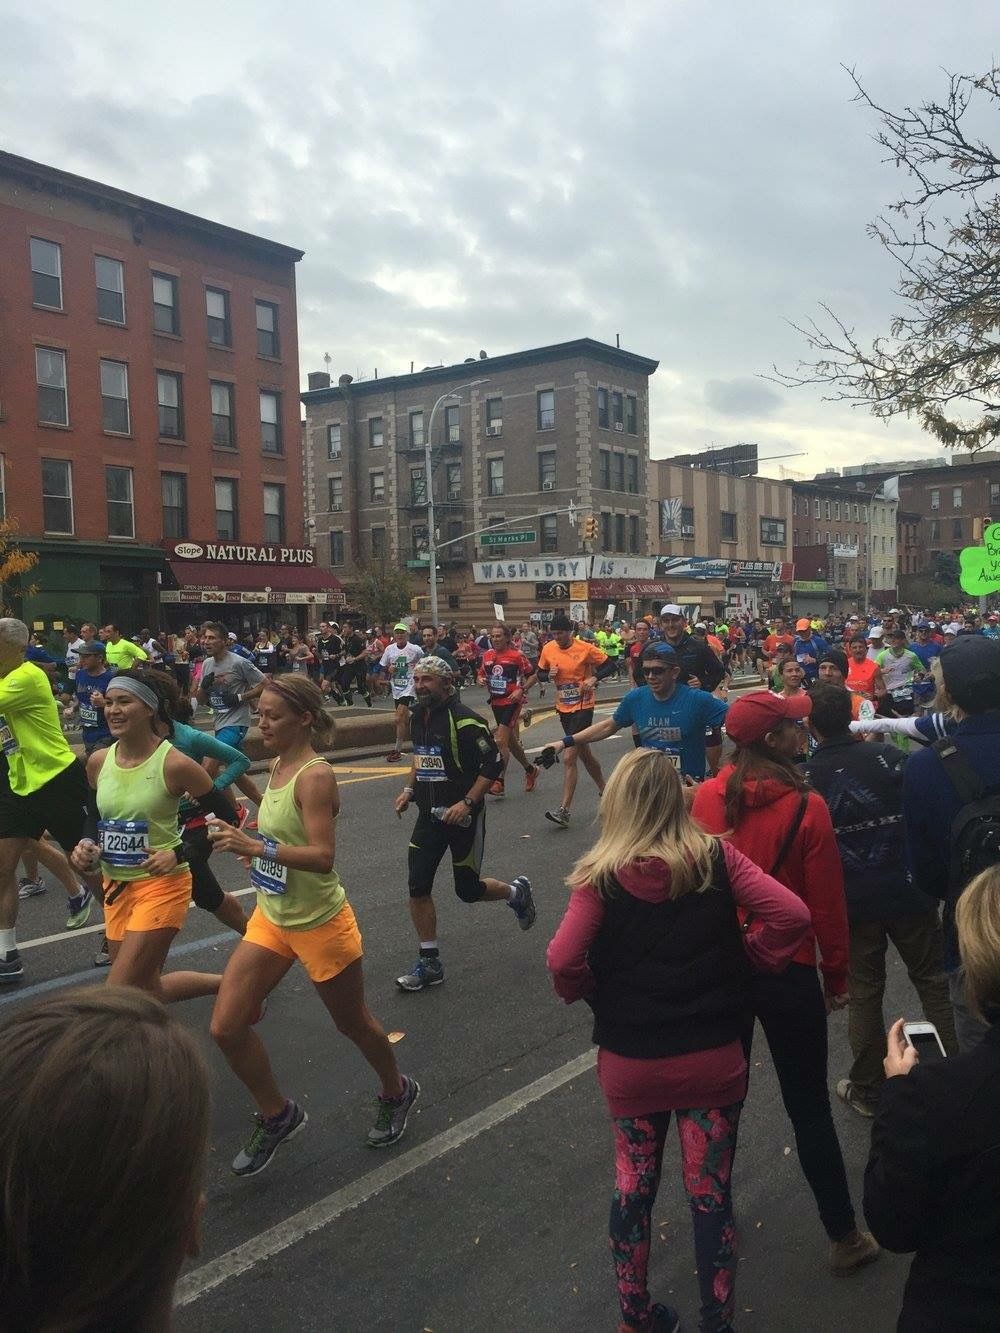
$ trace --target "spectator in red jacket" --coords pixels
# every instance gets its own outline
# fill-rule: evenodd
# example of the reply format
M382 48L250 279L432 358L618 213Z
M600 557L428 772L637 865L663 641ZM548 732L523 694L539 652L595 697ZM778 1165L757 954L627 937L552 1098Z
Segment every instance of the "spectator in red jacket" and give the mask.
M842 1155L832 1118L827 1080L827 1014L847 1004L848 925L841 863L829 811L822 797L811 791L795 762L802 726L812 706L808 695L778 696L762 690L744 696L730 706L725 728L737 747L733 763L699 787L691 812L710 833L732 832L732 843L759 867L797 893L810 910L813 928L784 974L752 978L753 1008L767 1038L787 1113L792 1122L800 1165L817 1202L821 1220L830 1240L830 1267L839 1274L850 1272L878 1258L879 1248L871 1234L858 1230ZM748 1057L753 1033L751 1025L744 1039ZM823 983L817 974L817 946ZM752 917L743 924L753 932Z

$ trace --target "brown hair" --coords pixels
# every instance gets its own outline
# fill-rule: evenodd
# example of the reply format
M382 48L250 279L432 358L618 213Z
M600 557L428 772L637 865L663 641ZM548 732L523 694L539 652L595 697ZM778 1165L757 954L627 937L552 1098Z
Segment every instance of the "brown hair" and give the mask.
M159 1002L136 988L109 987L72 990L20 1010L0 1027L0 1183L3 1211L0 1238L0 1328L21 1333L62 1333L151 1327L153 1312L168 1301L181 1264L196 1236L207 1142L209 1105L207 1071L194 1041Z
M1000 1021L1000 867L993 866L974 877L959 897L955 909L955 922L960 954L965 974L966 996L971 1008L990 1022Z
M142 664L116 674L134 679L150 688L157 697L159 704L154 717L154 732L156 720L164 724L168 727L168 737L173 735L173 721L177 716L177 710L180 697L180 690L173 676L167 672Z
M323 694L315 683L303 675L287 674L266 682L262 693L276 693L299 717L307 713L312 714L311 740L316 748L328 748L335 730L333 721L325 711Z
M798 765L775 754L763 740L737 747L733 763L733 769L726 783L725 794L725 816L728 827L735 830L744 811L744 788L751 780L772 779L787 786L792 790L803 792L810 790L808 780L800 771Z

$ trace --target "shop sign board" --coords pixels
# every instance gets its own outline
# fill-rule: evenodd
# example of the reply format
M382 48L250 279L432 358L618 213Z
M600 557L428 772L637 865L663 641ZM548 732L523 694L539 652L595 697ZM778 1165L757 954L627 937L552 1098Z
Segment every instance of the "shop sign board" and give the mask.
M166 545L168 558L235 564L316 565L315 548L259 544L183 541Z

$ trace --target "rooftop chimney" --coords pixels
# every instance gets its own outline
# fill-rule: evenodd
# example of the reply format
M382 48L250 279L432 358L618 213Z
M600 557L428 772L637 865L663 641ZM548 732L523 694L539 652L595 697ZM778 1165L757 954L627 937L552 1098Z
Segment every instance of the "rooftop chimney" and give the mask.
M331 384L331 378L328 372L322 371L310 372L307 377L308 387L310 391L329 388Z

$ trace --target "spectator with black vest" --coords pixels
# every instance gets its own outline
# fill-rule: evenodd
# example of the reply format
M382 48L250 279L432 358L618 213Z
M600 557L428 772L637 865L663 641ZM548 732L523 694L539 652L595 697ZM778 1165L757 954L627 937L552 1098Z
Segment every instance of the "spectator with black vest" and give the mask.
M848 1077L837 1082L837 1095L861 1116L874 1116L886 1050L883 1008L888 944L892 941L918 994L925 1018L935 1024L950 1055L957 1051L946 978L943 969L943 944L936 900L916 890L906 874L903 840L902 792L906 755L895 745L858 742L850 732L853 696L841 685L820 681L811 692L810 727L819 745L805 766L808 779L827 802L843 867L850 936L848 981L849 1001L849 1038L854 1060Z
M703 833L686 812L681 781L669 757L659 750L634 750L619 762L602 797L600 840L577 863L567 881L573 889L565 915L546 955L557 993L568 1003L583 998L593 1010L599 1079L612 1119L617 1154L610 1229L623 1329L676 1329L677 1311L650 1302L647 1284L650 1220L671 1113L676 1113L692 1219L701 1301L701 1328L726 1329L733 1319L736 1255L729 1182L740 1110L746 1089L746 1062L740 1038L747 1011L749 966L773 969L786 965L810 930L804 903L727 843ZM740 931L736 905L753 914L760 927L749 937Z
M944 957L959 1048L967 1052L986 1034L986 1024L970 1010L966 1000L954 925L955 904L972 873L985 867L979 864L962 866L961 849L954 842L955 819L976 800L1000 796L1000 643L975 634L957 638L943 649L940 656L941 683L936 702L959 720L951 736L911 756L905 772L903 791L903 816L909 870L916 888L935 899L943 899Z

